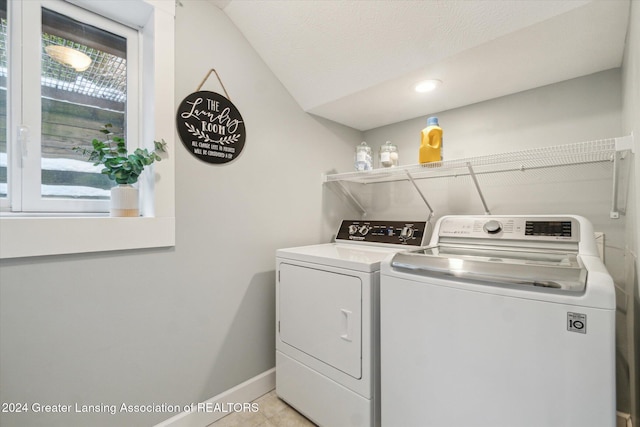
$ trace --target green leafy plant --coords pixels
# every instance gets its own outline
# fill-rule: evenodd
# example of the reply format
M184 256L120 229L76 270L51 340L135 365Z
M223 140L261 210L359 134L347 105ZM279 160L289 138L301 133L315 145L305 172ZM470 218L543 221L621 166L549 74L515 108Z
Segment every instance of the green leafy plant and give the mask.
M161 141L154 141L155 149L150 152L146 149L137 148L133 153L129 154L126 145L124 138L115 135L111 130L113 124L105 124L100 132L106 135L106 140L93 139L92 144L93 149L89 149L82 147L73 147L73 150L87 157L89 161L93 161L96 166L101 164L105 167L100 171L118 184L132 184L136 183L144 168L161 159L158 153L166 151L166 143L163 138Z

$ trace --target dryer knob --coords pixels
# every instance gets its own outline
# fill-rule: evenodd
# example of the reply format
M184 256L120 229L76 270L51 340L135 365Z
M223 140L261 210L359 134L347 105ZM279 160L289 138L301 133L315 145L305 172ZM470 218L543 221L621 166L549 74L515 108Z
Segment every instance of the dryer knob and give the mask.
M370 227L364 225L359 228L359 233L364 236L370 231Z
M490 234L494 234L499 233L502 229L502 225L499 221L493 220L489 220L491 221L486 222L483 227L484 231Z
M413 237L414 233L414 229L410 227L404 227L401 232L401 237L407 239L409 239Z

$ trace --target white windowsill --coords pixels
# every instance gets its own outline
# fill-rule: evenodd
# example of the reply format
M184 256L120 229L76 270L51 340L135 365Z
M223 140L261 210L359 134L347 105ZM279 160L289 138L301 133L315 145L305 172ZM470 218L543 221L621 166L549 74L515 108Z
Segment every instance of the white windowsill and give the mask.
M23 257L107 251L175 246L175 218L140 217L134 218L88 217L26 217L15 216L0 218L0 259Z
M0 218L28 218L59 217L69 218L92 217L97 217L106 218L110 216L108 213L78 213L56 212L44 212L40 213L36 212L8 212L0 212Z

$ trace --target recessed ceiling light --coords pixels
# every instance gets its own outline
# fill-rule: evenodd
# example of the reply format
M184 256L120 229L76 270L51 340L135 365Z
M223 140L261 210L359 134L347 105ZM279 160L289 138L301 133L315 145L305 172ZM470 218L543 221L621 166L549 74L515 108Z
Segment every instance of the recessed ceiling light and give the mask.
M414 88L416 92L423 93L432 91L438 87L442 82L439 80L433 79L429 79L431 80L425 80L417 84Z

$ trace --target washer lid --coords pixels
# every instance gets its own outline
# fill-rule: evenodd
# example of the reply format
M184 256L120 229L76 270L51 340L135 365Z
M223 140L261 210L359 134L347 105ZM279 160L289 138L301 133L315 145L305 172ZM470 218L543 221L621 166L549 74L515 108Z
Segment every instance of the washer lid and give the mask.
M560 251L540 251L527 248L518 249L487 246L461 246L441 244L414 251L395 254L390 265L395 269L408 270L415 274L438 277L452 277L501 285L526 285L572 292L584 292L588 273L576 253Z

